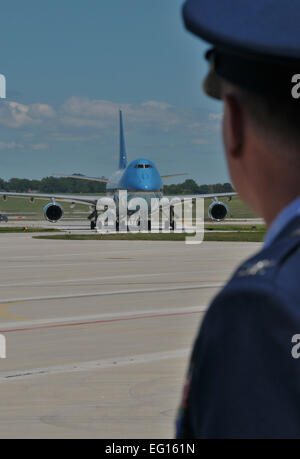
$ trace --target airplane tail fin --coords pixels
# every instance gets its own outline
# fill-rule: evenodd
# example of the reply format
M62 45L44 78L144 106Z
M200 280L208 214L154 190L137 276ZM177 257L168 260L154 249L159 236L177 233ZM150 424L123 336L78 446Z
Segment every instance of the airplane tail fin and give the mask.
M125 141L124 135L123 124L122 113L121 109L119 113L120 115L120 152L119 169L125 169L127 166L127 157Z

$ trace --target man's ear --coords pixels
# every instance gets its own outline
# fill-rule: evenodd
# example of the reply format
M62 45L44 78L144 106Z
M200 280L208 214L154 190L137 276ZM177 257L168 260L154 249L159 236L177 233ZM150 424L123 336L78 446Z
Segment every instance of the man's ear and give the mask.
M244 115L241 104L235 96L231 94L227 94L223 96L224 108L223 131L224 142L226 151L230 156L237 158L242 154L244 137Z

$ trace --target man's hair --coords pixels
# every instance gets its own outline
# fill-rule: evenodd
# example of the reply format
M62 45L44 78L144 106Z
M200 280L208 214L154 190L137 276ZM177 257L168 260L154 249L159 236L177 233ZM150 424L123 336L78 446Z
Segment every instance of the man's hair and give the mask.
M260 95L242 88L235 86L233 90L238 99L250 116L255 126L265 136L271 136L272 139L283 145L283 147L297 152L300 160L300 102L292 98L288 99L283 99L271 94Z

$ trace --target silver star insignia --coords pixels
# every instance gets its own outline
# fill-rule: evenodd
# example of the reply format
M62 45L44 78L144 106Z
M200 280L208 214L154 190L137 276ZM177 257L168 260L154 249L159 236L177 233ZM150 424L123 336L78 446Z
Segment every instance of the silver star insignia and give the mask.
M240 277L258 275L256 274L264 275L267 268L269 268L275 264L275 261L269 260L262 260L249 267L242 268L238 273L239 278Z

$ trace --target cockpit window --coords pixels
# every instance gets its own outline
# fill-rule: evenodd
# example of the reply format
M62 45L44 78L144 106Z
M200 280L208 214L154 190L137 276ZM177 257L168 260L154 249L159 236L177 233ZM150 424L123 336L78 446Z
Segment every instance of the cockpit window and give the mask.
M135 168L152 168L152 165L148 164L137 164L136 163Z

